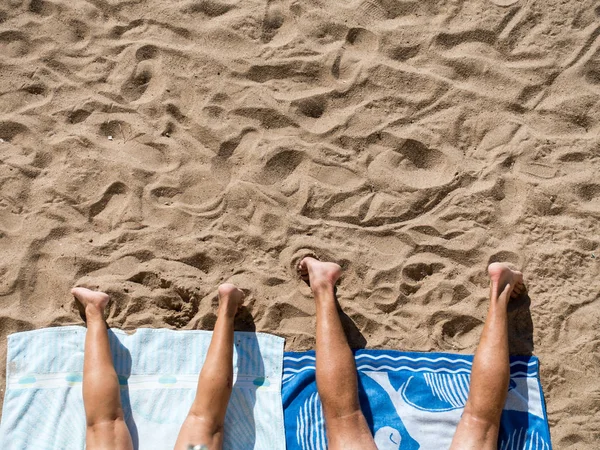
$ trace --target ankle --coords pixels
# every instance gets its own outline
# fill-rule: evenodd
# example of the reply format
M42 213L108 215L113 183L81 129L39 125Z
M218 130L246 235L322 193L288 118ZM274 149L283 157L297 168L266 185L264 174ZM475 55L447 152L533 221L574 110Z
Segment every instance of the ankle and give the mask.
M228 311L223 308L224 309L220 308L217 312L217 319L218 319L229 322L234 322L235 318L235 315Z
M91 304L86 305L85 310L86 318L95 319L95 318L99 318L103 319L104 317L104 309L102 309L95 305L90 303Z
M335 297L335 288L333 284L324 282L323 283L311 284L311 289L316 301L330 300Z
M510 291L504 297L503 293L505 286L501 286L497 283L493 283L491 287L491 291L490 295L491 301L494 305L502 306L506 308L510 299Z
M488 314L496 315L500 314L505 316L507 314L508 306L508 302L506 299L498 297L491 297L489 305Z
M231 303L235 301L227 297L220 298L220 303L217 312L217 318L222 317L223 319L232 320L234 319L237 311L237 309L232 307Z

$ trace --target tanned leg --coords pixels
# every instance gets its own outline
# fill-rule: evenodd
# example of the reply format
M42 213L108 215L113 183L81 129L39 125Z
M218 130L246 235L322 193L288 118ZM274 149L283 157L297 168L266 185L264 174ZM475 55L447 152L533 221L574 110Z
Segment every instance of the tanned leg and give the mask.
M335 263L321 262L311 257L306 257L300 263L298 268L301 275L309 284L314 295L316 306L316 379L318 391L323 407L329 449L350 450L354 449L367 450L377 450L373 438L359 404L356 368L353 354L349 346L341 323L334 292L334 287L341 273L341 267Z
M87 328L85 343L83 383L83 398L87 424L86 435L86 448L90 450L126 450L133 449L132 440L125 421L120 399L120 389L117 375L114 368L110 349L107 326L104 320L104 310L109 300L108 294L89 290L85 288L78 287L71 290L72 293L85 309Z
M507 308L510 298L518 295L524 289L522 273L511 269L505 263L493 263L487 268L491 283L490 304L482 335L473 362L468 400L451 445L451 450L496 450L501 416L507 395L510 375L508 341Z
M174 450L187 450L189 445L205 445L211 450L222 449L224 424L227 407L232 390L233 378L234 317L243 301L244 293L232 284L223 284L218 288L219 300L218 316L205 362L201 371L199 378L196 397L182 426Z

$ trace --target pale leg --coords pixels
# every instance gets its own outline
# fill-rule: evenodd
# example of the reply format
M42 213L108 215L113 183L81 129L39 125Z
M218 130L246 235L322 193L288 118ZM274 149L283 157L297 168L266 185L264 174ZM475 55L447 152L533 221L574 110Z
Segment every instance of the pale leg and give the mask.
M85 309L87 328L85 342L83 384L83 398L87 424L86 435L86 448L90 450L103 449L110 450L133 449L132 440L126 424L120 398L120 390L118 378L114 368L110 349L107 326L104 320L104 309L109 299L108 294L92 291L85 288L73 288L72 293Z
M207 356L199 377L196 395L187 417L182 426L175 446L175 450L187 450L189 445L205 445L211 450L222 449L225 416L232 389L233 379L234 317L243 300L244 293L231 284L224 284L219 287L219 305L218 316L213 333Z

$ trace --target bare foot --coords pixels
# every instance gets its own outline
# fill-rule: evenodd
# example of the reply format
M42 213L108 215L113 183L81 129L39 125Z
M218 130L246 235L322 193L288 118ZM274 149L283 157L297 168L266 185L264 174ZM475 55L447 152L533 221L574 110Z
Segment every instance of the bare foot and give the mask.
M245 296L244 292L231 283L220 284L218 289L219 301L219 311L231 318L235 317L235 316L243 302Z
M311 288L314 294L323 289L329 290L333 289L341 274L341 268L338 264L330 262L322 262L312 257L305 257L300 262L298 266L298 271L301 277Z
M513 270L505 263L496 262L489 265L488 268L488 273L490 277L493 297L499 298L507 286L509 286L507 296L514 298L524 291L525 287L523 283L523 275L520 271Z
M72 295L82 304L87 316L91 313L99 313L103 317L105 308L109 301L109 297L105 292L95 291L81 287L76 287L71 290Z

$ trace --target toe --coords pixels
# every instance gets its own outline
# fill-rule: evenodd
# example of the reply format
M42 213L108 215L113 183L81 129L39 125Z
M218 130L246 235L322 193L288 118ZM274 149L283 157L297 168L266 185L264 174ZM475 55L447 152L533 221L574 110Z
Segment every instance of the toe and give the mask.
M301 279L306 280L308 280L309 276L307 267L300 264L297 267L297 272Z

